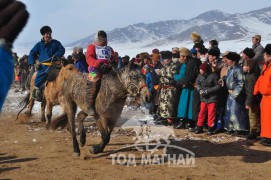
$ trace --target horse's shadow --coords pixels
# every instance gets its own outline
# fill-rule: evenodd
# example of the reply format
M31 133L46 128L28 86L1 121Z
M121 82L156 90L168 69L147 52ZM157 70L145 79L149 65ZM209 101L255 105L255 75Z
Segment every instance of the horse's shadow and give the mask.
M35 160L38 158L19 158L16 156L10 156L6 154L2 153L0 155L0 165L1 165L5 164L5 168L0 168L0 174L7 171L15 170L20 168L22 168L17 166L15 167L8 167L17 163L19 163L26 162Z
M247 141L241 141L225 143L221 144L213 143L208 141L200 140L184 140L180 141L170 141L170 148L167 148L166 153L166 157L174 155L183 154L184 151L179 149L182 148L187 149L195 154L196 159L200 158L211 157L229 157L240 156L242 157L241 161L247 163L262 163L271 160L271 147L270 151L258 150L251 149L247 144ZM137 152L136 148L129 147L125 148L122 148L118 150L110 150L95 156L91 158L93 159L101 158L106 156L106 159L111 160L110 154L122 153L133 154ZM135 160L142 160L140 157ZM167 157L164 162L167 163ZM113 145L118 145L117 142ZM124 145L121 142L119 145ZM157 149L162 149L161 147ZM146 153L145 151L141 153Z
M185 148L188 149L194 153L195 153L196 158L213 157L240 156L243 158L240 160L246 163L262 163L271 160L271 152L269 151L257 150L252 149L247 145L248 141L241 141L225 143L221 144L213 143L208 141L204 141L200 140L201 141L186 140L188 141L172 141L171 144L172 145ZM169 154L174 154L178 153L178 151L174 149L170 149L166 152Z

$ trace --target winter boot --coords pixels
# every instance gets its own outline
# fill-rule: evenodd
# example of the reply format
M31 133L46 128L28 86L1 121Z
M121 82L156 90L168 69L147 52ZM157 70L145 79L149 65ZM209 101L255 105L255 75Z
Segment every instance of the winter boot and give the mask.
M191 120L189 120L188 125L185 127L187 128L189 132L194 132L195 128L195 122Z
M203 130L203 126L197 126L195 132L193 133L198 134L200 134L204 132Z
M250 133L246 138L248 140L253 140L257 139L257 134L255 130L251 130Z
M32 98L36 100L37 101L41 102L43 98L42 90L39 88L35 86L32 93Z
M208 134L209 135L213 135L214 133L214 127L208 127L207 135Z
M271 139L269 138L264 138L260 141L258 142L261 144L267 146L271 146Z
M100 80L95 82L89 81L87 81L87 87L86 92L87 98L86 96L87 102L87 113L89 116L93 116L95 112L95 102L98 92L99 88Z
M175 129L185 129L185 125L186 127L185 122L183 119L180 119L179 122L178 122L172 127Z

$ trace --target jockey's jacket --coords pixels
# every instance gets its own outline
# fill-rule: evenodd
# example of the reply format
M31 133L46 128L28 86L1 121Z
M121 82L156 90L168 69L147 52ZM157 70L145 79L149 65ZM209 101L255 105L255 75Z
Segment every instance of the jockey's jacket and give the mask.
M60 42L54 39L52 39L48 42L46 43L43 39L35 45L31 50L28 57L28 65L36 64L35 63L35 61L38 56L39 56L39 62L44 63L48 61L54 61L58 59L56 58L61 58L65 53L65 49ZM54 59L50 59L50 58L54 56ZM49 64L45 64L43 65L47 65Z
M113 49L109 46L99 46L94 44L90 44L87 49L86 56L86 60L89 66L89 68L93 68L97 69L99 68L99 64L102 63L109 64L110 61L114 61L115 60L114 53Z

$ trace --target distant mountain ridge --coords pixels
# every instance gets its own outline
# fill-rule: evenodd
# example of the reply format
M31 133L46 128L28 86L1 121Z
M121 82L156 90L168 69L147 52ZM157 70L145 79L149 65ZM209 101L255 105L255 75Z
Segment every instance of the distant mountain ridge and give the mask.
M251 38L254 34L260 34L267 39L271 39L271 33L268 32L271 28L271 7L251 11L247 13L228 14L217 10L213 10L205 12L189 20L173 20L161 21L147 24L143 23L138 23L122 28L116 28L107 32L110 44L116 45L135 44L140 44L141 47L150 47L179 42L189 41L191 40L190 36L192 32L196 32L200 34L205 42L215 38L219 41L240 40L247 38ZM65 46L70 47L80 46L85 48L93 41L94 33L89 36L68 44Z

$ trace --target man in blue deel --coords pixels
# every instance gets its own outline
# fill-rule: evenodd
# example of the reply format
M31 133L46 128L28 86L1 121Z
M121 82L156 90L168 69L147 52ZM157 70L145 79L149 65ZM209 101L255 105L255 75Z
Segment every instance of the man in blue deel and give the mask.
M41 41L36 44L32 49L30 52L28 60L28 65L32 65L36 63L37 66L37 74L34 83L33 98L37 100L37 101L41 101L42 99L42 90L48 74L50 70L50 66L52 65L52 62L56 61L61 58L64 54L65 53L65 49L60 42L54 39L52 39L52 29L48 26L43 26L40 30L42 37ZM35 63L35 61L38 57L39 62Z

